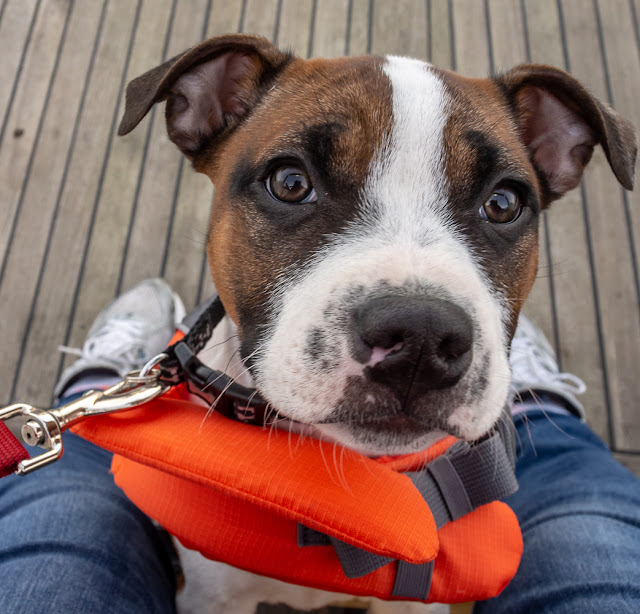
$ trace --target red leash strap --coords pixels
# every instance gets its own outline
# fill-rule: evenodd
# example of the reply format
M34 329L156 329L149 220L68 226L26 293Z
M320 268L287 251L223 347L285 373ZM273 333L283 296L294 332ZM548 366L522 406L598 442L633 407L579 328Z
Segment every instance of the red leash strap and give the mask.
M20 461L28 459L29 455L27 451L21 444L18 439L14 436L2 420L0 420L0 478L15 472Z

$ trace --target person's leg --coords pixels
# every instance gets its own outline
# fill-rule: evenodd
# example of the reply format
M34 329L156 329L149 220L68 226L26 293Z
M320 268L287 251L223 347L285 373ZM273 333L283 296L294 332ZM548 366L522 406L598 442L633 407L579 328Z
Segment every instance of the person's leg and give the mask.
M475 614L528 613L619 614L640 612L640 480L615 460L603 442L597 438L581 419L581 407L569 389L563 391L557 371L548 374L547 385L542 385L530 373L524 377L538 393L515 405L515 420L519 442L517 468L520 490L505 501L516 511L522 530L525 551L519 569L514 579L499 597L476 605Z
M115 484L110 473L111 454L68 432L64 437L65 453L61 460L26 477L10 476L0 481L0 612L81 614L107 612L139 614L175 613L175 574L172 561L173 549L169 539L131 503ZM180 317L181 304L166 285L159 282L146 282L131 290L105 310L97 320L82 351L82 358L64 374L56 393L78 392L91 387L108 387L118 375L135 367L165 347L174 329L175 319Z
M9 476L0 481L0 612L81 614L107 612L139 614L174 613L175 580L170 557L170 547L148 518L136 509L114 483L109 471L111 454L72 434L65 436L65 455L60 461L27 477Z
M516 466L521 489L506 500L520 520L524 542L523 558L515 578L499 597L476 606L475 613L559 613L604 614L612 611L618 614L640 612L640 481L613 458L608 450L586 425L572 415L547 414L535 409L516 418L517 432L522 445Z

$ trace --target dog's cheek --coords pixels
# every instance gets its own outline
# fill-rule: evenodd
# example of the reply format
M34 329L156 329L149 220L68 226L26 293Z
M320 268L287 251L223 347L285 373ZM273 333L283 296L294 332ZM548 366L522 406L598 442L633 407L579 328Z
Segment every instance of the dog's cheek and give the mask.
M212 214L207 245L207 253L210 270L214 284L227 313L238 327L240 327L236 302L236 295L232 278L233 271L238 269L238 263L234 261L234 252L233 248L234 236L232 217L229 213L219 213L217 209Z
M506 331L506 339L509 343L517 326L518 317L536 279L538 263L538 237L537 228L534 228L520 239L507 258L503 259L497 266L487 266L487 270L495 286L504 298L505 318L504 323Z

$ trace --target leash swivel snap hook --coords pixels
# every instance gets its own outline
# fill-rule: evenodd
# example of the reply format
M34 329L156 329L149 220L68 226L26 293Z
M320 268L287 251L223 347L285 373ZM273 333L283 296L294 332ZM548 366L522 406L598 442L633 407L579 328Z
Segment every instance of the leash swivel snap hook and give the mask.
M16 465L15 474L25 475L54 462L62 456L64 449L62 439L62 433L76 423L88 417L112 413L133 408L152 400L168 391L171 386L159 380L159 372L154 365L145 365L144 371L132 371L120 382L104 391L89 391L82 396L64 405L53 409L45 410L23 403L14 404L0 409L0 422L15 419L21 420L20 437L24 443L32 447L37 446L45 450L42 454L21 461Z

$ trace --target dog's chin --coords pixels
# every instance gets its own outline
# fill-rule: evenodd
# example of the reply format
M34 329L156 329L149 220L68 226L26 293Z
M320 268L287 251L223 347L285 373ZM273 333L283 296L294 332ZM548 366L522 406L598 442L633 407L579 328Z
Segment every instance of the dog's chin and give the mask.
M450 434L440 429L427 429L410 417L402 415L396 415L385 418L379 418L375 420L352 423L341 423L341 422L314 424L313 427L320 439L331 441L369 457L410 454L424 450Z

